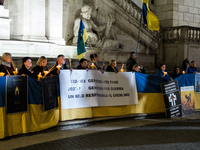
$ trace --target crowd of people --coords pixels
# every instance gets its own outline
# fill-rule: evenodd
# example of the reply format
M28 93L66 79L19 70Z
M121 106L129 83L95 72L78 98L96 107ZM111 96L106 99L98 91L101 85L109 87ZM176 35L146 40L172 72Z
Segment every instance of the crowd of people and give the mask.
M67 65L66 64L65 56L61 54L57 56L57 61L49 70L47 67L47 59L45 56L41 56L36 62L36 66L31 69L32 67L32 59L29 57L24 57L22 60L22 66L18 73L18 75L27 75L31 77L38 78L38 75L41 75L43 78L47 76L51 76L60 74L60 69L68 69ZM111 60L108 66L107 67L103 66L102 69L98 64L98 55L94 53L90 55L91 62L90 60L89 64L87 59L83 58L79 61L79 64L76 69L87 70L92 70L90 69L109 72L113 72L118 73L119 71L117 67L117 63L116 60ZM175 67L172 76L170 77L166 69L166 65L165 64L161 64L158 71L157 70L156 76L158 76L166 78L170 81L185 73L197 73L196 62L192 60L190 64L187 58L183 61L183 70L182 74L179 67ZM13 73L16 69L14 62L12 60L12 55L9 53L4 53L1 58L0 65L0 72L5 73L5 75L14 75L14 73ZM130 53L130 57L127 61L126 64L126 71L129 72L138 72L146 74L146 72L143 66L138 64L136 60L136 55L135 51ZM71 70L72 72L72 68L68 68ZM45 71L48 72L46 75ZM59 68L56 66L60 66Z

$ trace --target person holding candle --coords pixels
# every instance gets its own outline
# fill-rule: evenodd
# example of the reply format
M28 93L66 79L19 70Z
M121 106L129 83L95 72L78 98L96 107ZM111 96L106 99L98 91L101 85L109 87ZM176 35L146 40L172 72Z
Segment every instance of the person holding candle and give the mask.
M156 74L156 76L159 76L165 78L169 81L172 81L172 78L168 75L165 64L161 64L159 69Z
M3 54L0 62L0 72L6 73L3 75L10 75L8 76L13 75L14 75L13 71L17 70L16 69L14 62L12 60L12 55L11 54L6 52L6 53Z
M95 70L101 70L101 67L99 67L97 61L98 63L98 55L94 53L95 54L90 54L90 58L91 60L88 64L88 69L89 69L92 70L90 69ZM94 66L93 67L93 65L94 65Z
M190 66L188 68L186 72L190 74L190 73L194 73L194 74L198 73L196 66L196 62L195 61L191 61Z
M57 56L57 62L51 67L49 71L51 72L48 74L52 75L50 74L55 75L56 75L60 74L60 70L64 69L68 69L67 64L66 66L65 56L61 54Z
M44 73L44 71L48 71L48 68L46 66L47 62L47 58L45 56L41 56L36 63L36 65L32 70L36 75L41 74L42 76L46 75Z
M88 70L87 63L87 59L82 58L79 62L79 66L78 64L77 69L84 70Z
M118 73L117 64L118 63L114 60L111 60L109 64L106 69L107 72L113 72Z
M21 69L20 69L18 74L20 75L24 75L23 76L27 75L31 77L37 77L37 73L36 75L33 71L30 70L32 66L32 59L29 57L24 57L22 60L22 62L23 64Z

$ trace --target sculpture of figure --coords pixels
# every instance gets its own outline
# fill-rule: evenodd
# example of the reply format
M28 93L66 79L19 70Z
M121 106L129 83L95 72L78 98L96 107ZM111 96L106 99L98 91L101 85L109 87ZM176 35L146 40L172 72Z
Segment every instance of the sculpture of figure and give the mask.
M113 16L111 15L109 15L109 19L110 18L106 25L100 26L99 27L96 25L94 23L91 19L92 9L93 8L88 5L84 5L81 9L81 13L82 19L83 22L89 38L89 42L85 43L88 44L89 44L90 41L92 45L98 48L109 49L113 48L117 48L119 47L119 43L116 39L116 37L113 32L111 28L115 20ZM78 18L75 20L74 27L74 35L73 44L75 44L77 43L79 27L80 27L80 18ZM98 34L96 34L92 31L94 31Z
M3 5L4 4L4 0L0 0L0 5Z

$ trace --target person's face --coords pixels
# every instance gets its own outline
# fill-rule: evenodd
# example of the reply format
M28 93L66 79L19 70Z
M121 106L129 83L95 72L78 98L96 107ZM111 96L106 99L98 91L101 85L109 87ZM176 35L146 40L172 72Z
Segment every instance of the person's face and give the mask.
M8 57L5 61L7 63L11 63L12 61L12 56Z
M140 66L136 66L138 67L135 67L134 71L135 69L135 72L139 72L140 70Z
M114 67L118 66L117 65L116 61L114 62L113 62L112 66L113 64L113 68Z
M25 67L28 69L30 69L32 65L32 63L31 59L27 59L29 60L26 60L26 62L24 62Z
M93 59L97 62L98 61L98 57L96 57Z
M89 20L91 17L91 12L89 11L82 13L82 17Z
M83 63L81 63L81 67L86 68L87 66L87 61L83 61Z
M58 60L58 64L60 65L65 64L65 57L59 57Z
M160 70L164 70L162 71L166 70L166 66L164 65L163 64L160 68L162 69Z
M136 55L135 54L131 54L131 56L134 60L136 57Z
M191 64L192 67L196 67L196 62L194 62L192 63Z
M180 73L180 69L178 68L176 68L176 73L179 74Z
M45 59L41 61L41 66L44 67L45 67L47 63L47 59Z

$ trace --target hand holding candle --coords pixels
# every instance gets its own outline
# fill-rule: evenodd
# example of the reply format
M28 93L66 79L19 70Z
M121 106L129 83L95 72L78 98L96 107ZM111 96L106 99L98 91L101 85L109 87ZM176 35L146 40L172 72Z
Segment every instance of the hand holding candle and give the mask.
M38 75L38 79L39 81L41 77L42 78L41 72L40 71Z

